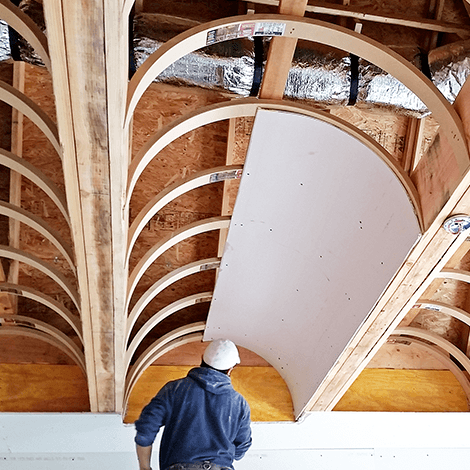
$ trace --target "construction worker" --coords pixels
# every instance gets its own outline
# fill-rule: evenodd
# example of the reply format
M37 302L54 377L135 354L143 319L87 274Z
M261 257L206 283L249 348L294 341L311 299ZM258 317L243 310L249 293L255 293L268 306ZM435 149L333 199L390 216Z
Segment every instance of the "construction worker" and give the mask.
M238 350L234 343L224 338L211 342L204 352L201 366L192 369L185 378L168 382L142 411L140 417L135 423L137 433L135 439L140 470L151 470L150 465L152 445L161 426L164 426L159 455L160 470L180 470L184 469L197 470L227 470L232 469L233 460L240 460L251 445L250 409L245 399L233 389L230 376L233 369L240 361Z

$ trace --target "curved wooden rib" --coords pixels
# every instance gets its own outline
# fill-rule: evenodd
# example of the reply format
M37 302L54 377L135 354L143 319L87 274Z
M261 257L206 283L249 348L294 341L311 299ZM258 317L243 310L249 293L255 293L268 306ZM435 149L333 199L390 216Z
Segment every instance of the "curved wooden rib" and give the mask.
M407 337L406 341L413 344L417 348L430 354L443 364L448 370L452 372L462 387L467 397L467 401L470 409L470 383L466 376L450 357L440 349L417 338ZM403 341L403 337L392 335L388 338L397 341Z
M444 278L453 279L461 281L468 283L470 283L470 272L468 271L456 269L444 269L440 271L440 272L436 274L436 278Z
M424 299L420 299L417 308L430 310L437 311L447 314L461 321L470 327L470 314L464 310L447 304L443 302L436 301Z
M127 319L127 324L125 342L127 345L133 327L139 316L147 305L162 291L170 285L185 277L202 271L206 271L210 269L217 269L220 265L220 258L211 258L193 262L174 270L163 277L151 286L139 299L133 308Z
M246 15L213 21L190 29L168 41L147 59L137 71L129 83L127 111L125 123L127 128L139 100L152 81L164 70L178 59L191 52L207 45L208 33L223 27L236 27L244 23L266 22L285 25L284 37L308 40L331 46L356 55L376 65L392 75L418 96L433 114L443 130L452 148L462 176L469 166L469 158L463 126L456 112L434 85L410 63L392 50L373 40L351 30L324 22L307 18L296 18L280 15Z
M163 320L174 313L190 306L204 302L210 302L212 299L212 292L204 292L200 293L194 294L178 300L172 303L155 314L140 328L127 349L125 355L125 369L127 370L130 364L132 358L138 347L149 332Z
M24 297L38 302L53 310L61 316L74 330L82 343L83 345L83 338L81 325L79 320L65 307L51 297L30 287L16 284L8 283L0 283L0 292L5 292L10 294Z
M24 13L21 9L16 6L9 0L0 0L0 18L18 32L22 37L26 39L40 57L48 70L50 71L51 67L47 39L45 35L29 16Z
M243 169L243 165L233 165L229 166L223 166L201 171L194 174L180 182L174 183L163 190L148 202L135 218L129 230L128 240L127 263L136 240L145 226L155 214L157 214L164 206L183 194L202 186L215 182L222 181L229 178L233 175L237 175Z
M286 103L282 101L247 98L210 105L182 116L160 130L141 148L130 164L127 194L127 204L129 204L132 193L138 179L146 167L157 155L160 151L177 138L192 130L204 125L223 120L240 117L254 116L259 108L293 112L319 119L341 129L359 140L377 154L390 168L405 188L417 214L421 229L423 229L423 222L422 213L419 203L419 197L415 186L409 177L397 163L395 159L381 146L373 139L349 123L328 113L299 104Z
M134 289L141 278L150 265L164 252L176 244L190 237L210 231L228 228L230 221L230 217L226 216L220 216L202 220L185 226L166 237L159 243L150 249L141 259L132 272L129 278L127 303L126 308L128 308Z
M202 341L205 322L199 322L186 325L170 332L157 340L148 348L144 352L128 372L127 374L125 388L125 401L124 405L126 405L131 392L137 381L146 369L161 356L170 351L180 346L191 342Z
M39 217L17 206L6 202L0 201L0 214L1 214L19 221L29 226L41 234L59 250L69 264L75 275L76 273L76 269L73 260L73 254L71 246L64 241L58 231L55 230L47 224Z
M54 340L54 343L50 343L58 347L76 362L82 369L85 373L85 360L84 355L73 341L67 336L59 330L39 320L25 316L19 315L0 315L0 323L2 326L0 329L0 333L2 333L4 329L18 329L35 330L45 334Z
M428 341L436 345L454 357L464 368L470 374L470 359L458 348L451 343L440 336L429 331L413 327L399 327L392 333L395 335L401 335L415 337Z
M44 133L51 143L62 160L62 153L59 139L57 126L41 108L36 103L13 87L2 81L0 81L0 99L13 107L30 119Z
M64 217L68 225L70 226L70 222L65 195L57 186L53 181L31 164L25 160L3 149L0 149L0 164L9 168L27 178L35 184L47 194L56 205Z
M52 267L47 263L40 259L32 255L9 246L0 245L0 256L19 261L31 266L39 270L50 277L61 286L70 297L76 306L80 313L79 297L77 292L65 276L60 272Z

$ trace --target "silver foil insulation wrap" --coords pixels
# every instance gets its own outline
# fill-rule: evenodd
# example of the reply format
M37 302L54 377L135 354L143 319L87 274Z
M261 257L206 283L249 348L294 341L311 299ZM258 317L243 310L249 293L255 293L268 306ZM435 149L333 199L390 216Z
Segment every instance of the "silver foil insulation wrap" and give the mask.
M254 42L252 38L242 38L213 44L189 54L176 62L162 72L156 81L185 86L192 86L229 92L241 96L248 96L252 90L255 71L255 65ZM287 99L307 101L326 106L344 105L351 104L351 84L352 76L351 57L342 51L327 48L319 44L299 42L285 89L285 95ZM387 107L399 112L422 116L428 114L426 107L417 96L392 76L381 69L359 57L357 71L357 89L353 103L362 107ZM132 54L136 69L167 41L178 34L198 24L192 20L154 14L141 14L134 17L133 24ZM470 73L470 40L466 40L433 50L428 56L431 79L451 104ZM23 0L19 7L44 30L43 6L34 0ZM36 65L41 65L40 59L23 39L19 37L20 59ZM10 58L7 26L0 24L1 60ZM262 38L265 57L268 49L270 38Z

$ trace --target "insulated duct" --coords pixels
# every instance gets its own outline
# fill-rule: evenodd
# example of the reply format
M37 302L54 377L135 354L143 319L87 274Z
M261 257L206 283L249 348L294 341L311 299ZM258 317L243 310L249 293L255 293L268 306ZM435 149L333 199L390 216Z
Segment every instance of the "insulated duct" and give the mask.
M419 98L396 79L381 69L361 59L321 45L299 41L286 86L285 95L288 99L308 101L327 106L354 104L363 107L387 107L399 112L420 117L429 113ZM262 73L262 63L269 45L270 38L256 38L258 42L246 38L213 44L188 55L171 65L158 77L156 81L185 86L193 86L230 92L242 96L256 95ZM449 102L453 102L470 72L470 40L451 44L432 51L421 68L422 54L417 54L415 66L429 73L432 80ZM199 23L192 20L157 14L140 14L133 17L133 36L131 56L137 68L166 41ZM42 5L34 0L22 0L19 7L44 29ZM19 43L21 60L38 65L41 60L21 37ZM8 58L8 32L3 26L0 30L2 41L0 53L2 61Z

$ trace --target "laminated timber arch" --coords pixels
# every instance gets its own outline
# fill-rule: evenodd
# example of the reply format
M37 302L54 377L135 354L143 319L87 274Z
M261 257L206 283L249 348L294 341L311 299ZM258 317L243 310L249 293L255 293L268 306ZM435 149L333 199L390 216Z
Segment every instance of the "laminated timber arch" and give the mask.
M133 327L139 316L147 305L162 291L172 284L183 278L196 273L210 269L217 269L220 265L220 258L210 258L191 263L176 269L164 276L152 285L145 293L141 295L129 314L127 322L127 328L125 342L127 344L132 331Z
M27 178L37 185L40 189L44 191L56 205L64 217L68 225L70 226L70 220L65 195L57 186L54 182L43 173L27 161L3 149L0 149L0 164L5 166Z
M459 366L449 357L449 354L436 346L417 337L409 336L404 337L397 335L391 335L388 339L392 342L396 342L400 344L411 344L425 352L430 354L438 360L446 368L453 373L460 384L467 398L468 406L470 411L470 383L466 376Z
M129 368L130 363L138 347L151 330L167 317L187 307L204 302L210 302L212 299L212 292L204 292L200 293L194 294L178 300L169 305L153 315L151 317L137 332L127 349L125 356L125 362L126 368Z
M131 225L129 230L127 254L127 262L128 264L131 252L136 240L147 223L166 205L173 201L178 197L192 190L208 184L223 181L230 178L236 178L239 172L241 176L242 165L230 165L201 171L190 176L181 182L174 183L163 190L148 202L135 218Z
M396 78L417 95L429 109L440 124L451 147L461 175L465 173L469 166L469 157L462 124L456 112L443 96L425 76L399 55L375 41L342 27L315 20L278 15L248 15L219 20L197 26L186 31L168 41L147 59L134 75L129 84L127 111L124 126L127 127L139 100L152 81L166 68L180 58L211 43L227 40L223 38L208 42L208 33L215 34L218 29L248 25L254 27L254 22L270 22L286 28L281 36L318 42L359 56L378 66ZM239 37L251 35L247 26L248 33L241 33Z
M345 121L322 111L316 110L304 105L288 103L278 100L272 100L252 99L248 98L211 105L187 114L175 120L151 137L139 151L129 166L129 179L127 191L127 204L129 204L134 189L139 177L152 160L156 157L161 150L179 137L199 127L219 121L240 117L254 117L259 109L265 109L291 112L310 117L316 117L337 127L353 135L361 142L379 155L395 174L405 188L412 203L421 225L423 225L422 216L418 194L414 185L410 178L396 162L376 141Z
M48 70L50 71L51 67L48 47L47 38L33 20L18 7L8 0L0 0L0 18L8 24L26 39L40 57Z
M76 268L73 261L73 252L71 246L65 242L57 231L53 229L40 218L17 206L6 202L0 201L0 214L19 221L31 227L41 234L59 250L69 265L73 273L76 274Z
M45 274L55 281L68 295L80 313L80 299L77 291L66 277L59 271L35 256L9 246L4 246L0 245L0 256L11 259L17 260L37 269Z
M190 237L210 231L229 227L230 217L220 216L198 221L183 227L167 237L164 238L161 242L150 249L140 260L129 276L128 292L127 305L129 305L132 295L137 284L150 265L164 252L176 244Z
M197 322L176 329L163 336L157 340L142 353L135 363L127 372L125 384L124 404L123 409L125 409L131 392L136 383L145 370L162 355L184 344L202 341L205 322Z
M394 332L394 334L402 337L415 337L429 342L436 345L448 354L452 356L460 363L467 373L470 373L470 359L458 348L450 342L435 333L418 328L412 327L399 327Z
M74 330L82 343L83 343L83 335L80 321L64 306L51 297L31 287L6 282L4 283L0 283L0 292L4 292L10 294L24 297L40 303L51 309L61 316Z
M59 139L57 126L45 112L35 103L25 95L13 87L2 81L0 81L0 99L11 106L16 109L30 119L45 135L51 143L59 156L62 158L62 151Z
M46 323L36 319L20 315L0 315L0 323L2 326L0 329L0 335L7 335L11 334L20 335L28 335L41 340L45 340L50 344L60 349L78 364L86 375L86 371L83 353L73 341L65 334L56 328Z

